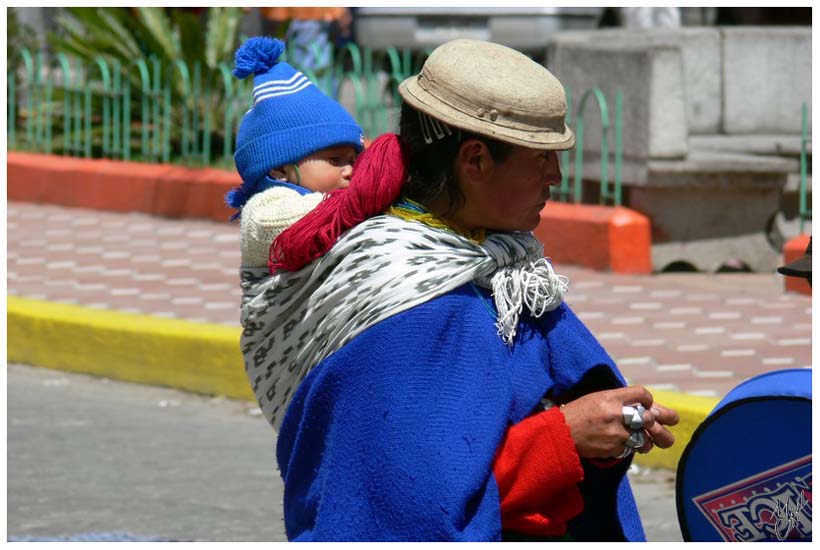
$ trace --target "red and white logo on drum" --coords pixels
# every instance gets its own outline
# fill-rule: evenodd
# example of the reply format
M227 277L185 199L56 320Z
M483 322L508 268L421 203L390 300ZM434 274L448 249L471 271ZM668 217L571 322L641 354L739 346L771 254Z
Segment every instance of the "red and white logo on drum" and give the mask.
M696 505L724 540L729 542L803 540L811 539L812 495L811 454L693 498Z

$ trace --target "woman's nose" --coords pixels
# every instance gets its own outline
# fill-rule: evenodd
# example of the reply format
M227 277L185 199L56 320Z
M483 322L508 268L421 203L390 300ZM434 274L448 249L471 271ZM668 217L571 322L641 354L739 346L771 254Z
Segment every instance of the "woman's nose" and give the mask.
M553 153L553 156L551 160L548 164L548 167L546 177L546 181L547 185L551 186L555 186L560 184L562 179L562 174L559 159L557 153Z
M556 169L554 173L554 177L551 178L550 183L551 186L555 186L560 185L560 184L562 180L562 175L560 167L556 167Z

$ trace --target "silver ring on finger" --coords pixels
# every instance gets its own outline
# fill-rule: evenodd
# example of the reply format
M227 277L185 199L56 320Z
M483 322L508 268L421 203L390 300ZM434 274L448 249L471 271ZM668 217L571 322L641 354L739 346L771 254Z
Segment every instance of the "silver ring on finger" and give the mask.
M631 447L625 446L624 450L614 458L621 459L626 458L632 454L634 450Z
M640 448L644 446L646 439L644 432L641 430L632 430L624 445L624 450L614 458L622 459L627 457Z
M640 403L633 406L623 406L622 410L623 418L623 423L626 428L630 430L642 430L644 426L644 422L643 417L646 410Z
M633 430L628 438L625 443L625 446L633 449L637 449L645 445L646 440L645 436L642 430Z

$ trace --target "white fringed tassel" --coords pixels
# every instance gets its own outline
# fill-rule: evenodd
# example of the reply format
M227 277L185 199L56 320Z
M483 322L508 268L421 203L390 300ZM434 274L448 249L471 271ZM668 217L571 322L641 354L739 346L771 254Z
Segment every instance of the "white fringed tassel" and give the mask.
M507 345L511 345L517 332L517 326L523 306L526 305L530 313L536 318L559 307L563 301L563 295L568 289L568 277L561 275L557 275L548 261L542 258L519 267L512 267L499 270L492 278L493 295L498 314L496 325L500 336Z

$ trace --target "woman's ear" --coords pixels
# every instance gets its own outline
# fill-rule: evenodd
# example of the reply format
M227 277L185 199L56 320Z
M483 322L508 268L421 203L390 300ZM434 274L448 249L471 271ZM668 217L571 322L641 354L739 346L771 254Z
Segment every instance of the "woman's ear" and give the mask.
M494 161L486 145L483 141L476 139L470 139L460 145L456 160L457 167L456 172L466 178L468 182L483 182L491 175L494 168Z

